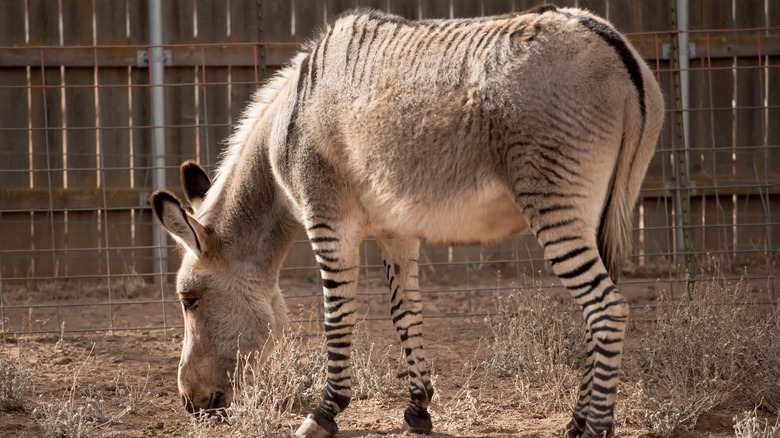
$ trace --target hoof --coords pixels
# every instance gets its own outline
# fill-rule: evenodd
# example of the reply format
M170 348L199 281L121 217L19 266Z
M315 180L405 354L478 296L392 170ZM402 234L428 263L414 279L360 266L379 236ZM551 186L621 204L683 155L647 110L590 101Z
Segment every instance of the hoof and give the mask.
M331 438L338 430L338 429L334 421L324 427L317 423L315 416L310 413L295 433L296 437L313 438Z
M427 409L421 408L414 408L411 406L405 411L403 425L402 427L404 431L408 431L420 434L430 434L432 430L432 421L430 415L427 411Z
M573 419L565 428L563 432L563 438L581 438L583 431L577 424Z

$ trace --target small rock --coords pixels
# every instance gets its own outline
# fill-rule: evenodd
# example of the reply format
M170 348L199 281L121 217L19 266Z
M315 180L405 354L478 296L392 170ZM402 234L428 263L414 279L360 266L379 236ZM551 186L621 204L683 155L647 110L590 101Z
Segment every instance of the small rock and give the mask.
M157 422L156 426L155 426L157 430L162 430L164 426L163 423L164 422Z

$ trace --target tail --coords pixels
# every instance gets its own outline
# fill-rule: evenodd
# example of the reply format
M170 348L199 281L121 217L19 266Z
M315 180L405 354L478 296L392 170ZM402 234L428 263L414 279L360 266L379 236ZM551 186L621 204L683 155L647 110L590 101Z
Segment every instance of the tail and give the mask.
M664 107L662 94L650 70L643 61L633 64L638 70L630 73L637 89L637 99L627 98L622 141L614 169L598 232L598 244L600 254L614 282L621 268L622 262L628 257L632 242L632 226L633 212L646 171L654 153L657 140L663 123ZM635 60L640 59L633 49L629 49ZM641 88L637 83L637 78L641 78Z

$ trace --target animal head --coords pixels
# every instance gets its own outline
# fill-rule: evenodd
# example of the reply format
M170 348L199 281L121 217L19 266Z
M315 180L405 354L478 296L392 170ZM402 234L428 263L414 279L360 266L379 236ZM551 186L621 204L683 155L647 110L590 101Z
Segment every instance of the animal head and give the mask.
M237 355L254 354L264 358L270 347L269 334L279 335L287 323L287 310L277 285L277 278L268 275L269 269L256 259L246 256L246 248L236 248L241 239L221 237L218 228L202 222L199 213L211 182L205 171L196 162L183 163L180 169L182 189L192 208L192 213L187 211L177 197L167 191L161 190L154 193L149 201L160 224L179 245L183 252L182 261L176 277L176 291L181 304L184 318L184 339L178 373L178 388L186 409L194 414L203 410L214 412L227 407L232 401L231 375L236 371Z

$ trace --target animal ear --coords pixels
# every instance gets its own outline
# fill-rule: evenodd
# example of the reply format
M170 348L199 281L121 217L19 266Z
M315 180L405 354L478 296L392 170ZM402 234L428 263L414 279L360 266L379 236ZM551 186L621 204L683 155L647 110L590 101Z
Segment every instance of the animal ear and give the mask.
M199 208L207 192L211 186L211 181L204 169L195 161L189 160L180 165L180 180L183 191L187 200L195 211Z
M177 241L183 245L199 257L206 253L214 240L212 232L201 224L193 217L185 211L180 202L174 195L167 191L163 190L158 190L151 195L150 203L157 218L162 227Z

